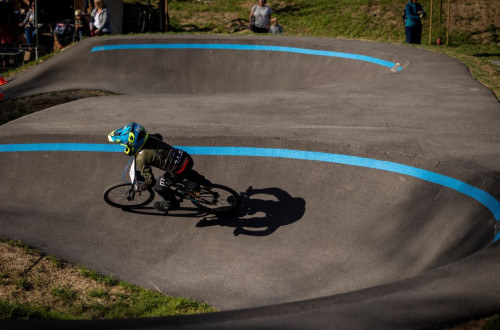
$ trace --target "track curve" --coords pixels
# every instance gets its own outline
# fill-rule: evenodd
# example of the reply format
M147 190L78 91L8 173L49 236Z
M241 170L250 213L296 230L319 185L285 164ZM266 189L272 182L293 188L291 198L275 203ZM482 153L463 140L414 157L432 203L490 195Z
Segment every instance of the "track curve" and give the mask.
M130 121L139 121L151 132L160 132L169 142L193 152L196 169L214 181L241 191L245 205L234 217L202 217L189 207L163 218L149 208L134 214L112 209L102 202L101 190L119 179L128 159L120 152L72 151L3 151L0 162L5 181L0 190L2 217L0 235L22 240L57 256L146 287L158 287L174 295L188 295L209 302L227 312L188 318L98 322L95 327L122 328L125 324L139 327L234 328L439 327L500 310L500 286L495 279L500 267L494 260L500 253L495 234L498 210L464 193L458 186L470 186L490 197L495 206L500 195L498 182L500 105L491 92L471 78L462 64L450 58L409 47L333 39L199 36L118 37L87 40L21 74L4 89L7 98L66 89L106 89L126 95L78 100L24 117L0 127L0 145L54 143L104 144L106 133ZM296 159L279 156L283 150L348 156L383 162L382 168L304 158ZM390 164L404 165L458 181L457 189L393 170ZM267 150L265 154L239 154L203 153L199 147L227 147ZM397 71L367 59L377 59L400 65ZM125 49L116 49L118 45L136 45ZM309 50L305 55L289 50ZM112 50L95 51L110 45ZM84 327L78 321L70 326Z

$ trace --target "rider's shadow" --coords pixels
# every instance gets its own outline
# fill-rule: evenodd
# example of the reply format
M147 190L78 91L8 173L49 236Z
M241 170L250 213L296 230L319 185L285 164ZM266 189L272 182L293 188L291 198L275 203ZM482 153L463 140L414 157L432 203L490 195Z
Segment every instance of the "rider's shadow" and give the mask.
M242 205L239 210L234 213L214 215L208 215L203 219L197 223L196 227L221 226L234 227L234 235L266 236L275 232L279 227L291 224L301 219L305 212L305 200L301 198L295 198L282 189L276 188L270 188L256 189L249 187L246 192L241 194L242 201Z

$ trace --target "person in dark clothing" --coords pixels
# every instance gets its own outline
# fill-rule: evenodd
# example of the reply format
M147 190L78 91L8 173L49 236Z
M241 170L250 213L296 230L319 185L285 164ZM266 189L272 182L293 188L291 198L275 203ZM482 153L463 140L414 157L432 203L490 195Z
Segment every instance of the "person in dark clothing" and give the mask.
M164 142L161 134L155 134L149 135L141 124L133 122L108 134L108 140L111 142L120 143L126 147L124 151L127 155L136 158L136 168L140 171L144 181L137 188L142 191L152 188L165 199L163 201L154 203L154 208L160 211L168 212L179 208L179 202L170 186L185 179L189 181L188 189L195 190L199 189L200 184L208 185L210 182L192 168L194 164L192 157L185 151L174 147ZM166 172L157 179L153 176L152 167L158 168Z
M27 44L30 45L34 44L36 40L37 30L37 29L35 25L35 2L30 3L30 8L26 15L25 19L18 25L21 27L25 27L25 36Z
M421 44L422 28L421 18L425 17L426 14L421 5L415 0L409 0L405 8L405 26L406 42L412 44Z
M90 8L90 11L92 11L94 7L95 8L94 0L84 0L84 9L83 14L87 14L88 9Z

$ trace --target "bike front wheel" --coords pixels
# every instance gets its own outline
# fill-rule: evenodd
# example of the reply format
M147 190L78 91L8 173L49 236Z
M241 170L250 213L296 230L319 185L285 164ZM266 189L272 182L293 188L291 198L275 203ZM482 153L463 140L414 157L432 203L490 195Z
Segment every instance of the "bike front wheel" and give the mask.
M214 184L209 186L203 186L201 187L199 195L197 194L196 198L191 199L192 203L201 209L210 213L220 213L233 211L237 209L241 206L241 196L232 189L228 187L221 185Z
M148 204L153 201L155 195L152 189L147 190L139 192L134 191L132 183L120 183L114 184L105 189L103 196L105 201L110 205L116 207L126 209L140 208Z

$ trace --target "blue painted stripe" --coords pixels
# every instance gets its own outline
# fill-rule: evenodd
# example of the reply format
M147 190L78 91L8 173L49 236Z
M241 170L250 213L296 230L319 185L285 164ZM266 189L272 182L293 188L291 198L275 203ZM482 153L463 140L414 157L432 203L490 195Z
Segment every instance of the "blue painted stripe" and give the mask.
M106 45L93 47L91 51L92 52L119 50L134 50L157 49L193 49L226 50L240 50L263 51L286 52L310 55L343 58L364 61L390 68L394 67L395 63L370 56L355 54L329 51L291 47L260 45L230 44L119 44L115 45ZM402 70L400 66L397 71Z
M487 192L461 181L447 176L418 168L392 162L354 156L317 152L285 149L263 148L235 147L178 146L189 153L195 155L234 156L261 157L272 157L327 162L386 171L405 175L418 178L433 183L453 189L474 199L481 203L491 211L496 221L500 221L500 202ZM116 144L93 144L71 143L39 143L35 144L16 144L0 145L0 152L53 151L72 151L95 152L123 152L124 147ZM494 242L500 240L500 232L494 237Z
M500 203L492 196L488 193L482 190L463 182L444 175L421 169L405 165L392 162L353 156L336 154L306 151L283 149L254 148L232 147L181 147L189 153L199 155L249 156L266 157L275 157L328 162L374 169L388 171L414 177L453 189L477 200L487 207L493 214L496 220L500 222Z

